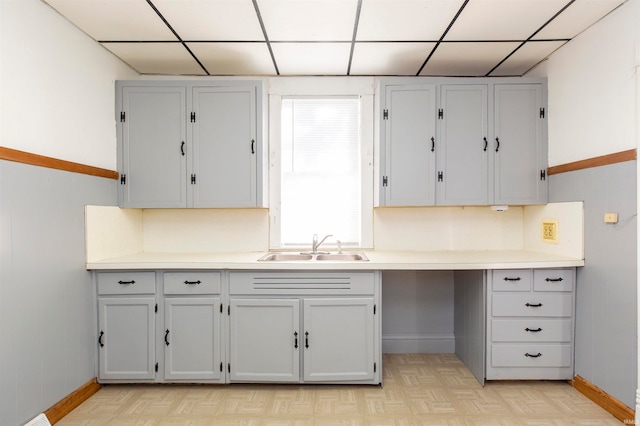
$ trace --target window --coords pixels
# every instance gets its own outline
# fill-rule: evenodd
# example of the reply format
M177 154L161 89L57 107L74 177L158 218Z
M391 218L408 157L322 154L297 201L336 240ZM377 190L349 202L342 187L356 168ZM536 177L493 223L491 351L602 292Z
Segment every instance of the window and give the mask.
M277 96L271 98L271 126L278 126L278 131L271 135L271 152L280 161L270 161L271 218L271 248L294 248L310 246L313 234L318 234L319 238L329 234L333 235L322 246L335 246L338 239L344 247L371 247L372 183L372 111L368 111L371 102L364 102L361 96Z

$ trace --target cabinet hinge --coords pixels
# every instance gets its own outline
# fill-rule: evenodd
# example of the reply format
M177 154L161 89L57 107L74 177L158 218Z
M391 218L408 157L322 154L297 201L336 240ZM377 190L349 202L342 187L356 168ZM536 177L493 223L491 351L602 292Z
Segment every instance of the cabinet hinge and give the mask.
M540 108L540 118L545 118L545 108Z
M155 305L154 312L157 313L158 311L158 304L156 303Z
M388 120L389 116L389 112L388 109L384 109L383 112L383 120Z
M443 173L442 171L438 171L437 176L437 178L438 182L442 182L443 180Z
M196 122L196 114L195 112L191 112L190 115L190 121L193 122L191 123Z
M374 304L373 308L373 312L374 316L376 314L376 310L377 308L376 304Z
M196 174L191 174L191 184L196 184Z
M121 174L120 177L120 183L121 185L125 185L126 183L126 174Z
M230 363L228 363L227 370L229 374L231 371Z
M228 305L227 312L228 315L230 315L230 305Z
M159 368L159 364L160 363L156 362L155 367L155 372L158 372Z
M545 181L546 179L546 169L545 171L544 169L540 171L540 179L541 181Z
M126 112L122 111L121 110L120 116L120 120L121 122L125 122L126 120Z
M377 363L374 362L373 370L375 374L376 371L377 373Z
M443 119L444 115L443 109L439 109L438 112L438 119Z
M220 371L221 372L223 372L223 362L220 362L220 367L219 365Z
M383 176L382 181L382 186L384 187L388 186L388 178L387 176Z

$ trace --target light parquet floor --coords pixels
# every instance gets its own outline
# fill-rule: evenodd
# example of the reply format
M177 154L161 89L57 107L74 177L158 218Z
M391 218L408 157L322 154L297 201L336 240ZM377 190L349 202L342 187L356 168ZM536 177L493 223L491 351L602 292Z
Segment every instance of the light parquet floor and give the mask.
M554 425L621 425L616 419L565 382L547 381L527 381L491 382L482 388L462 362L453 354L384 354L384 386L276 385L106 385L57 424L61 426L92 425L168 425L317 426L347 426L382 425L397 426L432 425L462 426L473 425L501 426L524 425L539 426Z

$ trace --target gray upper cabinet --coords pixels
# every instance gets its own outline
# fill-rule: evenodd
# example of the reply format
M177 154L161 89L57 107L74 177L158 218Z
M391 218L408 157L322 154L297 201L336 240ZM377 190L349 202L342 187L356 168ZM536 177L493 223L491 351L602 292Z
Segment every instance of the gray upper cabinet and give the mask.
M546 179L547 156L545 132L546 124L542 84L495 84L494 89L494 126L495 184L495 204L535 204L546 203L548 198L548 187Z
M546 83L540 79L503 78L481 79L453 78L389 78L381 81L379 90L380 102L380 183L379 204L385 206L425 206L520 205L546 203L548 198L546 175L547 154L546 125Z
M439 138L437 162L438 166L436 190L438 205L488 205L488 136L488 85L474 85L446 84L441 86L440 105L438 111Z
M383 112L383 124L386 143L384 148L384 170L381 174L384 205L391 206L416 206L433 205L435 201L435 111L436 85L426 84L424 85L409 85L387 86L385 90L385 102Z
M261 82L245 80L231 81L120 81L116 83L116 114L118 126L120 183L119 188L119 203L121 207L156 208L204 207L256 207L262 205L262 197L257 188L261 188L262 166L262 135Z

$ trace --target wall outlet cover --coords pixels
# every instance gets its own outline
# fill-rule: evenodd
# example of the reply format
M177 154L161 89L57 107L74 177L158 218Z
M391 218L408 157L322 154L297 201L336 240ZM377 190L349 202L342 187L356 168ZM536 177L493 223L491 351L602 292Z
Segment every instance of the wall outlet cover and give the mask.
M541 231L542 241L547 243L558 244L558 220L552 219L543 219L542 222Z

